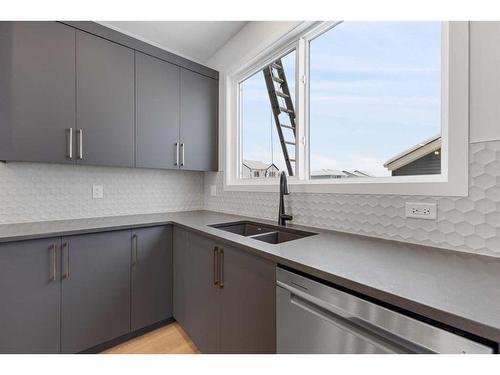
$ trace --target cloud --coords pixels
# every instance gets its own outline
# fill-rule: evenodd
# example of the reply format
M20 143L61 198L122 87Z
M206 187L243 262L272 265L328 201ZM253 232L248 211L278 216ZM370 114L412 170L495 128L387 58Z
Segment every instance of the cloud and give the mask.
M439 64L431 65L413 65L395 64L383 61L375 62L372 60L368 62L360 61L360 56L333 56L327 53L316 53L311 58L311 68L313 74L324 73L329 73L357 75L385 76L392 77L421 75L420 76L438 75L440 72L440 68Z
M311 42L311 69L315 71L370 75L385 75L389 76L408 75L426 75L439 73L441 54L441 26L439 22L345 22L327 32Z
M402 106L415 108L418 107L428 107L439 108L440 104L440 98L429 96L409 96L405 97L395 96L347 95L321 94L315 93L311 93L311 102L335 102L341 104L347 104L380 105L393 107L398 106Z
M397 79L377 78L355 77L345 78L339 77L325 77L321 78L313 78L310 83L311 91L343 92L372 92L376 93L385 92L412 93L423 91L430 91L438 95L440 86L439 82L435 80L424 80L416 78L408 79Z

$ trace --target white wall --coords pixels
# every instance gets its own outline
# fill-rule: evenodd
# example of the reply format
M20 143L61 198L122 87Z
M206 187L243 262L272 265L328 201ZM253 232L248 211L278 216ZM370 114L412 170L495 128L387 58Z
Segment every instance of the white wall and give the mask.
M287 197L288 207L296 223L372 236L500 257L500 22L472 22L470 26L470 135L469 158L469 196L464 198L390 196L335 194L293 194ZM228 192L223 190L223 172L205 174L205 209L271 219L276 218L278 207L277 193ZM262 50L266 43L270 43L279 38L279 33L284 33L294 27L294 23L271 25L264 22L257 25L249 24L213 58L213 62L223 73L237 63ZM405 219L404 202L419 201L436 202L438 206L438 220L432 221ZM224 132L224 104L221 96L220 135ZM217 196L211 196L209 188L214 184L217 188ZM221 86L221 94L225 86Z
M500 140L500 22L471 22L470 29L470 105L471 112L470 115L471 126L470 133L470 142L477 142L495 140Z
M253 57L268 46L301 23L297 21L254 21L247 24L215 54L207 62L207 64L217 70L224 72L234 66L238 66L241 62L249 59Z

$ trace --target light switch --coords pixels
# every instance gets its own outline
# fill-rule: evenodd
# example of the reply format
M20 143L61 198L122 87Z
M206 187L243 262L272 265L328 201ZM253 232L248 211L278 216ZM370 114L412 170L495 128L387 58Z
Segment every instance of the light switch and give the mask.
M103 185L93 185L92 188L92 195L93 199L102 199L103 197Z

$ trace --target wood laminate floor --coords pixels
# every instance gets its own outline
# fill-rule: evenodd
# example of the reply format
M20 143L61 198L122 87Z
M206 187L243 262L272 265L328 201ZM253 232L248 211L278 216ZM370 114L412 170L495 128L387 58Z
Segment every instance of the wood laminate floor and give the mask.
M125 342L103 352L105 354L196 354L200 353L194 344L177 322L171 324Z

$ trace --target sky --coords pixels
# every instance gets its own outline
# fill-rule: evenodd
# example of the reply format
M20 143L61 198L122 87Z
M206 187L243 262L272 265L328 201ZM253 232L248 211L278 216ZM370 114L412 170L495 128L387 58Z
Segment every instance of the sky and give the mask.
M437 22L344 22L313 40L310 46L310 133L311 171L320 169L363 170L375 176L385 176L390 174L382 165L390 158L428 138L440 133L441 102L441 24ZM242 145L243 159L273 162L281 169L285 167L262 71L258 72L240 85L242 97ZM290 88L294 91L295 63L295 50L282 59Z

